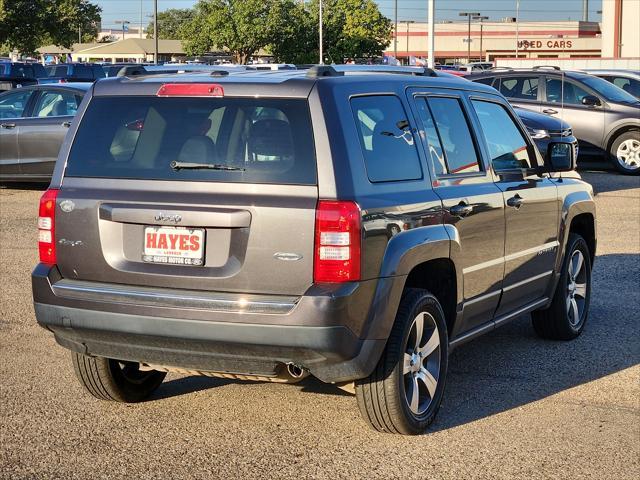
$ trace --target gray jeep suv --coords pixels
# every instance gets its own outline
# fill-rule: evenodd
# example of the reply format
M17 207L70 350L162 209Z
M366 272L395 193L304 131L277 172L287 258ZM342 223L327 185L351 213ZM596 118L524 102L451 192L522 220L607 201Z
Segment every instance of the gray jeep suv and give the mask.
M319 67L304 71L191 73L99 80L85 97L62 148L50 187L41 198L38 224L40 262L32 273L36 320L55 335L57 342L71 351L77 377L87 391L100 399L133 402L149 397L169 371L265 381L296 382L308 375L343 387L355 381L355 394L365 420L378 431L419 434L431 423L442 401L450 349L531 311L535 331L544 338L568 340L580 335L588 316L592 266L596 245L595 209L591 187L574 174L574 150L570 144L551 142L543 159L507 101L493 88L415 68Z

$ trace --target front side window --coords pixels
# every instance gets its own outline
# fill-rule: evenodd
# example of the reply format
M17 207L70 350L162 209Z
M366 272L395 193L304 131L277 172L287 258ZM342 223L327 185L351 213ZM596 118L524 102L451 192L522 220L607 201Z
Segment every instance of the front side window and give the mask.
M445 153L446 173L451 174L472 173L480 171L479 158L476 151L469 125L461 104L457 98L441 97L430 97L427 102L434 120L440 142Z
M355 97L351 101L351 105L365 162L368 177L371 182L380 182L414 180L422 179L422 170L416 148L412 130L406 113L398 97L390 95L378 96Z
M36 104L33 114L34 117L70 116L75 115L78 107L78 97L70 92L48 91L42 93Z
M516 77L505 77L501 78L500 87L500 91L505 97L510 98L526 100L537 100L538 86L538 76L532 76L526 77L524 76L520 76Z
M512 169L530 168L532 164L527 142L512 118L503 105L492 102L473 100L472 104L480 122L485 140L489 151L493 167L496 171Z
M591 96L588 92L572 82L564 81L560 78L546 78L546 92L547 102L552 103L562 103L572 105L582 105L582 99L587 96Z
M0 97L0 119L14 118L18 118L22 116L29 100L33 92L32 90L21 90L6 94Z

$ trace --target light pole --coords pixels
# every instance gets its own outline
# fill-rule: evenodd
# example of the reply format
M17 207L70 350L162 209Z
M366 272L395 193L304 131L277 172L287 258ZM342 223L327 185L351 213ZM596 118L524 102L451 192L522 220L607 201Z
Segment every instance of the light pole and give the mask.
M394 56L397 60L398 51L397 53L397 46L398 40L397 42L398 30L398 0L395 0L394 3Z
M406 49L407 61L407 65L409 65L409 42L410 38L409 33L409 25L415 23L415 21L413 20L407 20L405 21L406 25Z
M158 4L157 0L154 0L154 19L153 17L154 25L154 64L158 66L158 40L159 36L158 27Z
M123 41L125 39L125 35L126 25L131 23L127 20L117 20L116 19L115 24L122 24L122 37Z
M435 0L429 0L428 5L428 44L427 48L428 54L428 67L432 69L435 68L435 30L434 26L435 22Z
M459 16L467 17L468 21L468 29L467 42L468 46L467 63L470 63L470 59L471 57L470 53L471 35L471 21L472 17L480 16L480 12L461 12L460 11Z
M520 0L516 0L516 59L518 58L519 54L519 14Z
M319 0L319 63L320 65L324 64L323 57L323 4L322 0Z
M484 20L488 20L490 18L487 16L475 16L474 19L479 20L480 24L480 62L484 62L483 49L483 22Z

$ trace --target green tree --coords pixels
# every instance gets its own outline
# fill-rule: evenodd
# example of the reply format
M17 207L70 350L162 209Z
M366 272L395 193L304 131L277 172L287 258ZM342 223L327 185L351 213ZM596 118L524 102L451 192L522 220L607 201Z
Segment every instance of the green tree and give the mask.
M323 28L325 60L330 63L340 63L349 58L368 58L380 56L388 45L392 38L392 22L382 15L376 3L372 0L323 0ZM313 0L308 7L309 16L312 20L308 32L318 38L318 0ZM313 51L313 61L318 61L318 42L316 39Z
M184 45L185 50L188 55L200 55L213 50L222 49L227 51L233 56L236 63L246 64L249 58L260 50L274 43L281 44L277 39L283 31L287 31L290 24L290 13L294 11L296 7L294 0L200 0L195 8L196 13L193 21L186 25L183 31Z
M158 21L159 39L184 39L182 28L193 20L196 13L194 9L169 9L158 13ZM154 38L154 26L153 22L150 22L147 28L147 38Z
M82 34L83 40L95 39L100 18L101 8L91 3L87 0L0 0L0 42L5 44L11 49L16 49L24 54L34 53L40 46L51 43L65 47L69 47L78 40L78 32Z

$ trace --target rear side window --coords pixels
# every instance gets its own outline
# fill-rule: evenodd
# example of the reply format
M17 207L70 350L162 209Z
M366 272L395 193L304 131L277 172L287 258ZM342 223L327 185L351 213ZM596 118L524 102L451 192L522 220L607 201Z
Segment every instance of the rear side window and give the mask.
M532 76L526 77L524 76L517 77L502 77L500 83L500 87L499 91L506 97L511 98L527 100L537 100L538 88L538 76Z
M480 83L491 86L493 84L494 80L494 78L490 77L486 78L483 78L475 80L473 82Z
M80 124L68 158L66 175L84 177L260 183L289 184L316 184L315 151L309 112L306 100L269 99L153 97L124 96L120 97L93 97Z
M75 65L72 70L72 77L79 78L95 78L90 67L82 65Z
M79 97L70 92L52 91L43 91L40 96L33 111L33 117L72 116L76 114L77 108L79 103L78 100Z
M472 173L480 171L479 159L475 147L467 119L460 102L457 98L441 97L430 97L427 102L434 120L438 136L445 154L446 168L446 174Z
M422 178L422 170L416 148L412 130L406 113L399 98L391 95L379 96L356 97L351 100L351 105L365 162L368 177L371 182L381 182L414 180Z
M67 75L67 66L65 65L61 65L57 66L50 66L46 67L46 71L47 71L49 77L63 77Z
M530 168L532 164L528 145L522 134L503 105L491 102L473 100L472 103L479 119L491 158L493 168L497 171L508 169Z

